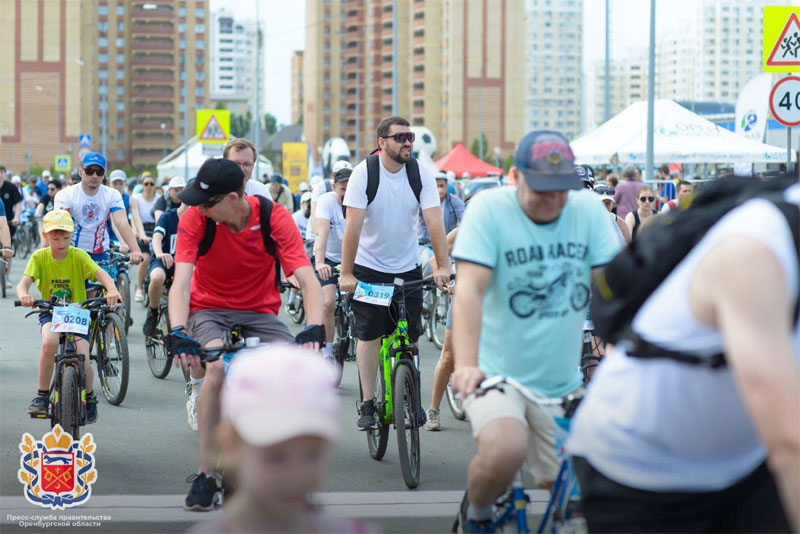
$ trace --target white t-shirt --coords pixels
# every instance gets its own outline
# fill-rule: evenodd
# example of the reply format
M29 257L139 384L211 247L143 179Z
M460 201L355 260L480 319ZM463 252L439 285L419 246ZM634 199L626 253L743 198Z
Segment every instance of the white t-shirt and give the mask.
M310 217L305 217L303 210L297 210L291 215L294 221L302 238L309 224Z
M323 181L315 185L312 189L312 196L311 200L312 206L316 203L323 194L332 191L332 185L329 179L324 179ZM314 242L315 238L315 232L312 224L309 224L306 231L305 237L306 241ZM331 189L329 191L326 184L330 185ZM314 218L316 215L314 212Z
M315 216L317 220L324 219L330 221L330 231L328 235L326 247L325 257L333 262L340 263L342 255L342 241L344 235L345 223L342 206L338 203L336 193L332 191L324 194L317 200Z
M379 157L380 180L376 195L372 203L368 207L366 191L368 180L366 160L358 164L351 174L344 202L345 206L367 210L360 238L355 264L385 273L402 273L414 269L419 262L418 245L418 215L420 209L440 208L440 201L433 171L420 163L419 168L422 187L419 204L408 181L405 167L393 174L388 172Z
M125 209L122 197L117 190L109 186L101 185L94 196L90 196L84 193L79 183L67 187L58 192L55 197L54 204L55 209L64 209L70 212L74 222L74 230L71 245L94 255L106 251L109 246L109 238L106 228L106 223L111 213Z
M594 374L586 396L572 423L568 447L569 453L584 457L602 474L624 485L651 491L715 491L729 487L749 474L766 459L766 451L754 427L730 369L709 369L665 359L641 359L630 357L619 347L614 347ZM784 216L769 202L757 198L743 204L719 220L648 299L634 318L633 328L636 333L652 342L673 350L686 351L705 357L724 351L724 341L719 331L695 320L690 307L689 288L698 266L713 247L731 236L750 236L770 249L784 271L792 300L797 299L799 280L797 257L790 229ZM793 331L794 353L800 363L800 320ZM794 186L793 198L787 195L788 201L800 203L800 186ZM769 354L764 354L764 365L769 365Z
M259 195L263 196L268 199L272 198L270 194L268 186L264 184L253 179L248 179L245 185L245 195L251 196L255 195Z

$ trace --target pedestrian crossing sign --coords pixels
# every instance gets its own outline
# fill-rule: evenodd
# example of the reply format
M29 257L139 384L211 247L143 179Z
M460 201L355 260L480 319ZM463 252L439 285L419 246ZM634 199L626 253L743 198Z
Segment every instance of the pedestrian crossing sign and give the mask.
M60 155L55 155L55 168L57 172L67 172L71 170L71 156L68 154L64 154Z
M196 112L196 131L197 141L201 143L219 144L223 144L228 141L230 130L230 114L229 110L221 109L198 109Z
M763 65L763 72L800 72L800 6L764 6L763 11L763 39L762 43Z

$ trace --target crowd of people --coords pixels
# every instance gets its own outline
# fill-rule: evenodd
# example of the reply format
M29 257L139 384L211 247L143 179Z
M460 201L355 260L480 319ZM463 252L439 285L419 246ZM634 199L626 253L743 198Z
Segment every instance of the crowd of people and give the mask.
M150 273L150 306L157 306L168 278L169 356L191 369L192 394L187 406L189 424L198 432L197 468L184 504L187 510L211 510L222 503L224 489L216 450L240 485L221 522L196 526L196 531L258 531L266 525L283 531L370 530L361 523L335 524L310 505L309 496L321 486L328 450L339 434L331 343L337 290L351 295L359 285L421 280L425 269L441 290L454 292L442 354L436 370L424 428L440 431L439 406L447 383L462 396L478 449L468 468L468 530L490 532L494 503L526 461L537 486L550 489L559 469L553 417L564 414L559 406L540 406L511 391L474 394L484 378L505 375L544 398L583 397L567 447L576 464L589 531L787 531L800 525L800 325L796 312L800 282L796 238L800 184L780 185L780 198L755 195L712 222L633 316L630 332L663 348L664 355L640 357L635 344L612 345L587 387L580 369L582 332L593 299L591 282L635 240L650 241L653 232L688 212L696 194L690 182L680 181L656 188L644 182L636 167L624 168L620 182L596 183L592 169L576 165L568 140L555 131L532 131L520 140L505 186L482 191L464 204L452 177L419 164L412 156L415 137L406 118L389 116L377 126L377 151L359 163L337 162L326 177L316 177L295 196L278 174L262 184L251 177L257 150L247 139L229 140L220 159L207 159L194 178L172 177L158 194L156 178L145 173L133 188L121 170L106 175L106 159L94 152L83 158L75 185L39 192L44 248L35 253L17 287L18 298L30 306L29 286L35 281L42 296L81 301L84 279L96 279L106 287L109 303L119 302L119 293L97 264L109 249L112 230L139 268L136 299L142 298L144 276ZM356 426L360 431L376 428L375 380L381 339L394 331L398 302L385 307L352 300L360 390ZM202 362L201 349L219 347L233 326L271 346L234 359L229 371L223 361ZM305 308L306 328L295 337L279 319L283 278L295 286ZM45 409L54 350L47 317L40 317L42 344L37 395L28 412ZM422 331L423 296L409 291L405 301L409 338L416 344ZM5 174L1 193L13 227L21 203L38 210L32 192L6 188ZM723 353L727 366L695 366L669 356L691 352L698 361ZM156 310L151 307L143 331L152 334ZM449 285L454 263L457 291ZM67 281L62 294L55 280Z

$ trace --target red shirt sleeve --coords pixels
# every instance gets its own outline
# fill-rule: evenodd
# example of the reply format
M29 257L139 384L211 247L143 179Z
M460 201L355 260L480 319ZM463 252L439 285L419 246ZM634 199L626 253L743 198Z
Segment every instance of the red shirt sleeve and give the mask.
M280 263L286 276L291 276L296 269L303 266L311 266L310 261L305 252L303 241L289 211L279 204L274 202L270 218L270 233L275 243Z
M197 207L189 207L179 219L175 253L175 263L182 262L196 264L199 245L205 232L206 221L204 217Z

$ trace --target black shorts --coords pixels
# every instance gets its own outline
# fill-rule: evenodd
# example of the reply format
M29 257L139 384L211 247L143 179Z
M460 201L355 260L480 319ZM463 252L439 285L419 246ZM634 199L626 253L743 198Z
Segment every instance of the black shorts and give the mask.
M324 287L328 285L334 285L338 283L339 276L334 269L340 262L334 262L330 260L326 257L324 261L326 265L329 265L332 269L332 276L325 281L321 280L317 273L317 278L320 283L320 287Z
M641 490L620 484L598 472L583 457L575 457L575 465L580 484L584 513L587 520L589 532L610 532L621 533L630 532L653 533L660 532L791 532L790 527L780 499L775 481L765 463L740 481L725 489L711 492L661 492Z
M352 301L352 309L354 317L354 332L357 339L365 341L373 340L389 335L395 328L399 313L396 300L388 307ZM414 281L423 279L420 265L408 272L398 274L384 273L355 264L353 274L357 280L372 283L391 284L395 278L400 278L406 281ZM415 289L405 294L406 313L409 326L409 337L412 342L416 342L420 338L421 328L422 290Z
M12 240L18 227L12 224L12 220L11 218L7 218L7 223L9 230L11 239L12 237Z

